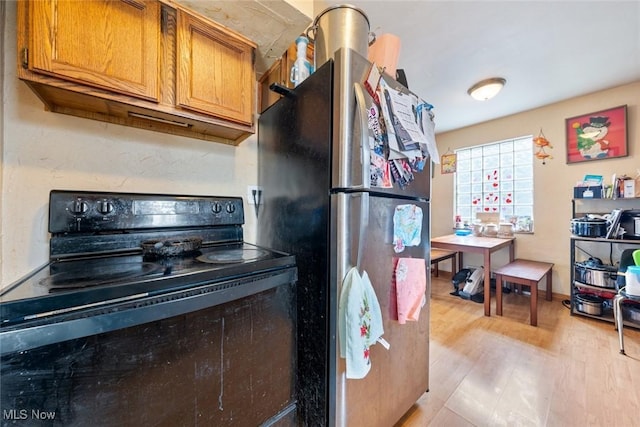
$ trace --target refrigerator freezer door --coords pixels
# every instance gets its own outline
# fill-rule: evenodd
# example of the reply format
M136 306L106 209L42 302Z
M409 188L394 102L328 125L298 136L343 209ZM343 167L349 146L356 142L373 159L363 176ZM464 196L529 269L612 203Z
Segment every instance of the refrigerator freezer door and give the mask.
M370 426L391 426L428 390L429 350L429 310L430 280L427 266L429 254L429 204L425 202L371 196L363 203L363 193L342 193L332 195L332 216L338 219L332 227L331 234L337 237L330 242L330 253L346 255L332 257L338 264L331 270L336 272L337 277L330 279L339 284L335 294L331 295L330 307L336 308L340 293L342 280L350 268L358 263L360 272L367 272L375 291L382 311L384 333L383 338L391 345L388 350L378 343L370 348L371 369L365 378L360 380L346 379L345 359L340 358L337 340L331 341L332 368L335 380L335 426L365 425ZM398 290L393 286L398 258L409 258L415 268L423 272L426 304L420 309L418 321L409 321L402 325L395 318ZM402 212L419 212L423 215L414 217L421 223L394 225L399 221L408 219ZM402 252L395 252L399 245L394 239L408 230L410 235ZM361 220L368 221L365 231L361 232ZM339 312L332 312L331 319L337 318ZM368 205L369 212L364 213L360 210ZM419 243L415 237L419 228ZM331 322L333 332L335 325Z
M333 138L332 177L331 186L334 191L343 190L359 190L369 187L368 182L370 178L368 170L370 162L368 146L373 140L373 131L368 127L369 111L377 105L367 90L362 90L363 97L356 96L355 85L363 88L372 66L366 59L349 49L338 49L335 56L333 95ZM395 181L392 188L373 187L368 190L375 193L398 197L429 199L431 182L431 162L427 161L423 171L414 173L415 179L402 189ZM386 83L395 89L407 94L411 93L405 87L389 78L385 78Z

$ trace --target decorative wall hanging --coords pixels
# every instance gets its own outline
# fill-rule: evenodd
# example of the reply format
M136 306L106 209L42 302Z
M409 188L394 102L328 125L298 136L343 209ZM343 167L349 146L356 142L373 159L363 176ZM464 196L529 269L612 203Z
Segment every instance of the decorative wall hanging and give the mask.
M532 139L536 147L535 158L542 160L542 164L545 165L547 158L552 159L553 157L545 151L545 147L549 149L553 148L553 147L543 133L542 129L541 127L538 137Z
M441 174L448 174L455 173L456 171L457 155L454 153L450 153L449 150L441 156Z
M590 161L628 156L626 116L627 105L608 109L566 119L565 127L567 140L567 164L586 161Z

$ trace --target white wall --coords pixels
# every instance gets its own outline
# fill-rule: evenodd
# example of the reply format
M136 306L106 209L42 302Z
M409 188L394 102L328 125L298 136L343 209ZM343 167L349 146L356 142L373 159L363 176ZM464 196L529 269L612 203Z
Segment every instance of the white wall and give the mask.
M437 143L441 153L458 148L492 142L525 135L537 136L541 129L554 148L545 150L554 157L544 165L537 159L534 163L534 211L535 231L534 235L516 235L516 257L555 263L553 277L553 292L569 296L570 268L569 244L573 186L587 174L602 174L610 184L612 173L634 175L640 166L640 82L594 93L466 128L437 135ZM565 119L627 104L628 157L570 164L566 164L566 150ZM453 208L453 174L441 174L437 167L433 183L432 214L432 236L451 234L454 215ZM508 262L508 257L498 251L492 260L492 266L499 266ZM472 255L466 255L464 261L472 265L482 265L482 261ZM640 198L635 205L640 210ZM614 251L614 258L620 254ZM625 208L630 208L625 202Z
M0 220L1 285L6 286L48 260L48 194L52 189L232 196L245 196L246 186L257 182L257 139L255 135L236 147L131 128L44 111L43 104L25 84L16 77L16 2L2 2L6 9L4 39L4 109L2 114L3 126ZM255 215L251 206L247 206L245 201L245 240L255 241Z

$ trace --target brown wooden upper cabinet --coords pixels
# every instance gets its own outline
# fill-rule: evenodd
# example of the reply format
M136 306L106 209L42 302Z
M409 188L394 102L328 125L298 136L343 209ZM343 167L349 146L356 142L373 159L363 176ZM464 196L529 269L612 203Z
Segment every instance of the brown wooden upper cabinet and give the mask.
M30 55L29 68L34 71L51 74L58 77L156 101L159 95L158 81L160 25L160 5L156 2L128 1L92 1L80 3L73 1L33 1L31 5L29 49Z
M236 33L170 0L103 0L99 1L55 0L26 0L18 2L18 76L29 85L51 111L167 133L236 145L255 132L255 43Z
M209 113L245 124L250 125L253 119L253 105L255 85L255 74L253 66L253 48L223 28L218 28L182 11L178 11L178 39L177 48L179 60L177 86L177 98L180 106L205 113Z
M272 83L276 83L282 86L293 89L295 87L290 78L291 73L291 69L294 64L297 57L297 47L294 41L278 60L261 76L259 81L260 85L260 92L259 90L260 99L259 104L261 113L277 101L282 96L272 91L268 88ZM314 65L314 45L310 42L307 46L307 59Z

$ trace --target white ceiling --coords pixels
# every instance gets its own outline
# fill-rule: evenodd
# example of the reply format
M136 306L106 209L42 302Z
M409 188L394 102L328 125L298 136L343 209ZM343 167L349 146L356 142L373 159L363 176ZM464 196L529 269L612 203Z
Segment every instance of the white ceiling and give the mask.
M350 3L359 7L369 16L372 31L379 34L388 32L400 36L402 43L398 66L406 71L409 88L435 106L436 130L442 132L527 110L588 93L640 80L640 1L364 1L354 0ZM467 89L477 82L490 77L503 77L508 81L502 92L490 101L476 101L467 95Z
M327 5L348 3L362 9L369 18L371 29L376 34L391 33L400 37L401 45L398 67L405 71L410 89L435 106L436 132L443 132L539 107L570 98L640 80L640 1L510 1L352 0L342 1L328 0ZM233 1L183 0L181 2L246 35L260 45L258 70L261 74L308 25L310 19L282 1L269 0ZM507 81L505 88L493 100L481 102L467 96L467 89L475 83L488 77L504 77ZM263 8L275 11L277 25L269 24L260 26L255 16L245 19L242 15ZM218 9L217 16L205 5L214 3ZM223 13L236 4L235 16Z

